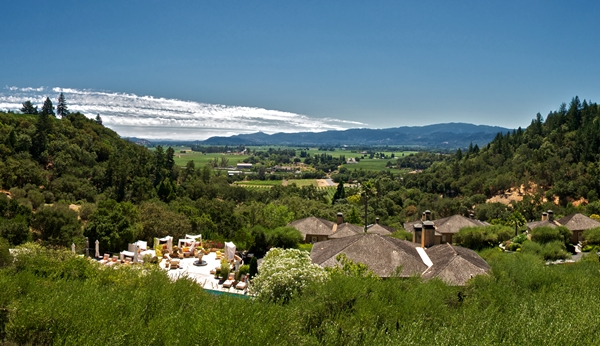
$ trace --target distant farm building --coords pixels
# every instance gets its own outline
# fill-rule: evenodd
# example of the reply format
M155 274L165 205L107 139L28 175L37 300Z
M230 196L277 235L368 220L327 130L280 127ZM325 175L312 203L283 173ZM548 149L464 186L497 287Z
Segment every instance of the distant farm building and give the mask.
M240 169L251 169L253 165L252 163L237 163L237 168Z

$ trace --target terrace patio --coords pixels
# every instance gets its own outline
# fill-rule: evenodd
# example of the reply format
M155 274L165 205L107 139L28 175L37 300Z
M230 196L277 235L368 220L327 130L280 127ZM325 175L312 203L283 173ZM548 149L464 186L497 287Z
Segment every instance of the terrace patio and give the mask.
M198 259L194 257L179 259L179 269L169 269L166 267L167 259L162 259L160 263L160 268L166 270L169 277L173 280L183 277L187 277L193 280L202 286L204 289L218 292L222 292L242 295L246 295L248 292L247 286L245 289L236 289L234 284L229 288L224 288L219 279L215 279L215 275L210 273L211 269L220 268L221 264L221 260L216 258L216 252L210 252L210 253L202 257L202 261L206 261L206 265L202 266L193 265Z

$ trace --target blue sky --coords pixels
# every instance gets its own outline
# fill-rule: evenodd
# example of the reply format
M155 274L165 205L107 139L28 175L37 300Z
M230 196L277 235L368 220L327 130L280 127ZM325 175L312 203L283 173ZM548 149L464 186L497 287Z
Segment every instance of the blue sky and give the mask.
M527 126L538 111L544 115L575 96L597 102L600 89L599 3L595 2L520 1L275 1L12 1L3 3L0 37L0 86L36 87L41 86L103 90L218 104L259 107L302 114L312 117L344 119L364 123L371 127L389 127L447 122L466 122L510 127Z

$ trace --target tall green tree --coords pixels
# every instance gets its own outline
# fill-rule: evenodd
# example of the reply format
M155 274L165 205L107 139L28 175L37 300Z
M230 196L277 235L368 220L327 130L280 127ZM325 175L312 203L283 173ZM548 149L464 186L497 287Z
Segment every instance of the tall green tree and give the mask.
M42 153L47 150L48 142L48 135L53 129L53 125L51 117L50 119L50 114L53 114L51 102L47 98L47 102L49 102L49 107L45 101L42 111L39 116L35 126L35 132L32 140L31 153L34 158L39 159Z
M55 116L54 109L54 107L49 97L47 97L42 107L41 114L50 115Z
M59 204L55 204L51 206L46 206L37 211L34 215L31 226L39 234L42 241L48 245L69 246L72 242L82 242L82 228L76 212L70 209L67 205Z
M23 114L32 114L36 115L38 114L38 110L37 106L34 106L31 101L28 100L22 104L22 106L20 110Z
M165 169L166 169L170 172L172 171L174 166L175 166L174 157L174 150L172 147L168 147L165 153Z
M510 216L507 221L509 225L514 226L515 230L515 236L519 235L518 234L518 229L524 225L526 224L526 220L524 216L518 211L514 211Z
M140 233L140 228L137 223L140 217L138 209L131 202L125 202L119 203L114 200L109 199L99 203L98 207L89 218L89 220L85 227L85 234L91 242L99 241L100 245L101 251L117 252L127 249L127 244L133 242Z
M68 115L69 113L66 101L64 96L62 92L61 92L58 98L58 103L56 108L56 112L58 116L64 117Z
M337 187L337 189L332 199L332 205L333 203L334 205L336 200L345 199L346 197L345 192L344 185L343 181L340 181Z

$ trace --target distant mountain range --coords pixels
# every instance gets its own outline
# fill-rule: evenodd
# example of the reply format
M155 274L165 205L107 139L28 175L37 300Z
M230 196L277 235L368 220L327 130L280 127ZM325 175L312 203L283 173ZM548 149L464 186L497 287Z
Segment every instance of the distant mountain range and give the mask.
M285 133L268 134L260 132L249 134L243 134L226 137L212 137L203 141L186 142L189 144L212 145L288 145L319 146L323 145L334 146L358 146L362 145L369 146L410 146L428 148L452 149L468 147L470 143L482 146L492 141L499 132L505 133L512 129L495 126L479 125L464 123L444 123L424 126L401 127L381 129L351 129L340 131ZM152 140L153 144L158 143ZM139 139L129 139L135 141Z

